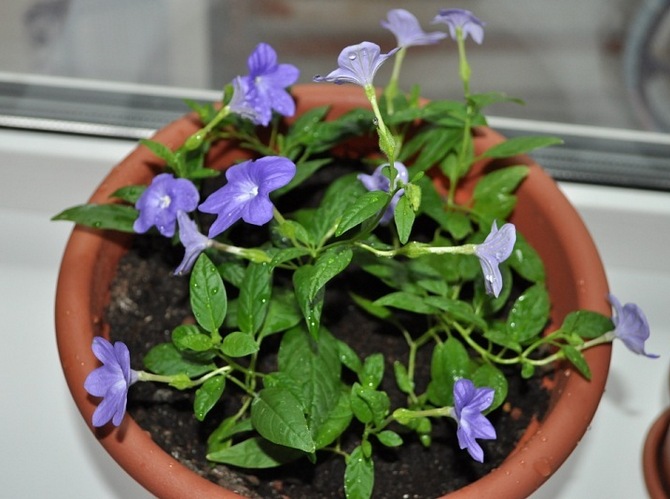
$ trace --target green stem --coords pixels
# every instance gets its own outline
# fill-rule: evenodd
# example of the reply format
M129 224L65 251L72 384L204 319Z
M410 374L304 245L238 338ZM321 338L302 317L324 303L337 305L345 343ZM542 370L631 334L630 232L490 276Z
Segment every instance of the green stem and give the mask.
M394 113L394 106L393 102L398 92L399 84L398 86L400 71L406 52L406 47L401 47L395 56L392 74L384 92L387 107L387 111L390 116Z

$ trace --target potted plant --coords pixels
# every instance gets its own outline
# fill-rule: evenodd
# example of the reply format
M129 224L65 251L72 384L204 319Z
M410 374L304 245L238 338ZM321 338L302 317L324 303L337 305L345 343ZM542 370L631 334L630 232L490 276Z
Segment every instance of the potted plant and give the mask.
M453 494L527 496L564 461L584 433L596 408L605 383L612 339L617 338L641 355L650 330L639 307L608 297L617 314L610 320L606 279L595 248L578 216L545 173L523 153L558 142L541 136L505 140L487 127L481 110L490 103L513 99L495 93L471 94L465 39L483 42L483 24L467 10L441 10L434 21L448 25L448 33L423 31L412 14L396 8L383 24L396 35L399 47L384 55L376 44L366 42L343 49L337 69L313 85L297 86L298 68L278 62L273 48L261 43L249 58L249 75L233 80L218 107L193 105L195 112L165 127L113 170L87 204L68 209L54 218L78 222L63 259L57 294L57 336L62 365L79 409L115 460L159 497L236 495L192 472L164 451L126 413L127 393L138 380L193 392L194 419L205 422L226 405L208 440L207 458L236 468L271 469L298 461L302 467L331 455L342 457L344 471L338 480L347 498L372 496L379 450L400 455L410 439L431 450L439 428L451 430L461 451L457 460L486 461L482 443L501 436L489 419L505 409L511 366L525 379L540 380L549 396L543 415L533 418L507 459L489 473ZM187 286L190 311L170 332L168 340L152 347L140 368L104 317L117 264L135 239L150 231L174 242L181 259L174 271ZM398 74L407 48L448 38L456 40L464 101L426 101L397 89ZM359 353L328 321L351 307L406 346L404 354ZM396 65L389 84L381 91L372 84L377 68L393 57ZM327 88L329 82L354 85Z

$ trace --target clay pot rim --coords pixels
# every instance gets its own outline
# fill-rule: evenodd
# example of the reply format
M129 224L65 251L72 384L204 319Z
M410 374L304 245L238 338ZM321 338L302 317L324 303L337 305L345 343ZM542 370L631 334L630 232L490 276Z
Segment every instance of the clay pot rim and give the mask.
M652 499L662 499L670 496L670 476L666 476L662 460L662 454L667 444L666 440L668 432L670 429L670 407L659 415L649 429L644 443L642 457L643 473L647 489Z
M476 482L453 493L448 497L461 497L494 495L500 498L502 489L505 497L523 497L535 490L566 460L589 425L604 389L611 352L611 345L601 345L585 353L593 372L593 379L589 382L570 369L562 370L566 377L561 389L575 401L573 405L566 404L554 406L542 423L531 426L515 451L495 470ZM96 298L86 293L73 298L65 293L67 289L99 277L91 263L104 245L120 253L128 243L128 236L95 231L75 226L63 257L56 296L56 330L61 363L71 391L79 409L89 426L95 403L83 389L83 381L88 373L99 364L90 351L90 329L99 325L100 317L81 318L79 311L90 310ZM197 478L200 493L212 496L230 498L239 496L216 485L190 471L161 449L129 416L118 429L102 428L93 431L117 462L148 489L162 497L193 495L196 489L187 482L189 478ZM599 292L583 293L581 307L609 314L609 307L606 303L607 283L596 249L578 214L556 187L552 179L535 163L525 158L531 165L530 179L541 188L557 192L561 213L553 213L550 206L545 214L548 218L568 218L573 226L574 241L563 250L571 256L572 272L578 275L596 274L593 285ZM92 203L104 201L120 185L129 185L129 174L135 183L146 181L157 172L160 162L144 147L139 147L109 174L91 198ZM179 119L158 132L153 138L174 148L199 127L194 114ZM299 109L323 103L324 88L314 84L294 86ZM355 86L330 87L338 96L329 101L351 106L360 105L362 92ZM562 441L568 442L567 447L547 456L545 443ZM576 419L579 423L567 436L559 432L560 422ZM70 339L88 334L83 353ZM123 441L133 441L144 448L133 446L129 455ZM122 166L134 164L130 173ZM483 133L496 134L489 129L483 129ZM139 477L148 473L147 482ZM104 330L100 329L92 334L104 334ZM544 205L539 203L538 210L544 210Z

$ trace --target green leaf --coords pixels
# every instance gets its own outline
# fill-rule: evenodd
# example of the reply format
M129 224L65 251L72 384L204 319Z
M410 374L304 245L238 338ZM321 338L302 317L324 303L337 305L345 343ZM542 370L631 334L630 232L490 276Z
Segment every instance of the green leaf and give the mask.
M506 348L508 348L515 352L519 353L522 351L522 347L516 339L509 334L506 323L496 321L489 325L488 329L484 332L484 337L491 342Z
M195 416L198 421L203 421L208 412L213 408L223 394L225 388L226 380L225 376L216 376L205 381L201 387L196 390L194 402L194 410Z
M376 434L376 436L381 443L385 446L390 447L398 447L403 444L403 440L401 436L397 433L393 431L389 430L385 430Z
M362 370L363 365L357 353L346 343L337 339L337 345L339 356L341 363L355 373L359 374Z
M515 191L523 179L527 177L529 170L528 166L523 165L521 166L512 166L499 169L483 175L475 187L473 194L474 201L489 200L497 200L501 194L509 194Z
M263 338L272 334L287 330L297 325L302 320L302 315L299 308L294 294L288 290L282 289L276 289L269 305L264 323L259 334L259 338Z
M251 418L254 428L266 439L276 444L312 453L316 450L315 443L313 439L300 403L290 392L279 387L262 389L251 404Z
M126 186L119 189L114 192L110 197L120 199L134 205L141 196L144 191L146 190L146 186L142 185L135 185L131 186Z
M501 405L507 397L508 391L508 384L506 376L493 364L483 364L473 372L470 379L478 387L487 387L495 390L494 398L491 406L487 409L487 413L489 413Z
M376 425L381 425L384 420L389 413L390 407L390 400L387 393L354 383L351 390L351 407L356 418L364 423L368 423L372 422Z
M308 290L308 299L313 300L326 284L326 283L346 269L353 257L353 253L350 248L342 246L337 246L327 250L316 259L311 272L310 284Z
M415 219L415 213L410 204L409 198L406 196L402 196L398 201L394 213L394 219L398 234L399 241L404 245L409 239Z
M507 262L520 276L529 281L535 283L544 282L546 278L544 263L537 252L528 242L523 235L517 232L517 239L513 250Z
M340 353L338 342L327 330L323 329L316 340L301 327L297 327L284 333L278 353L278 362L280 374L285 374L297 383L300 388L299 398L303 405L312 434L316 437L322 425L331 418L340 401L342 383L340 377L341 372Z
M211 433L207 439L208 453L226 447L230 447L230 439L237 434L249 432L253 431L253 426L249 418L240 420L239 421L235 415L222 420L216 429Z
M502 143L492 147L483 153L479 158L506 158L521 154L525 154L539 148L541 148L564 143L561 139L553 137L535 136L522 136L509 139Z
M472 371L475 366L463 344L458 340L452 337L445 342L435 345L431 363L431 379L428 390L429 399L437 406L449 406L453 405L453 388L455 381L462 378L466 378L470 379Z
M441 296L430 296L425 298L425 303L445 312L449 318L463 324L476 326L481 329L485 329L487 325L485 321L478 315L474 312L472 305L468 302L456 300Z
M460 140L461 134L451 129L439 127L433 127L425 129L409 140L403 147L399 160L403 161L415 154L419 153L412 165L412 172L425 171L441 162L454 148Z
M132 233L134 232L133 225L138 216L138 211L132 206L117 204L88 204L73 207L65 210L54 216L51 220L56 221L70 221L81 225L98 229L108 229Z
M549 296L545 286L541 284L535 284L522 293L513 305L508 316L507 323L507 330L514 340L522 344L538 336L544 329L549 319L550 305Z
M357 178L355 174L349 174L341 177L332 182L326 191L320 205L307 220L302 221L314 240L320 242L325 240L329 234L333 234L338 226L343 213L351 205L365 192L365 189Z
M310 291L312 284L313 265L304 265L296 270L293 275L293 283L296 300L301 310L309 332L314 338L318 337L325 292L323 286L313 299L309 298Z
M178 154L163 144L149 139L140 139L140 143L150 149L152 153L165 162L169 168L171 168L180 178L185 172L182 163Z
M371 301L366 298L360 296L353 293L350 293L352 300L365 311L373 316L383 320L389 320L393 318L392 312L385 307L376 305Z
M255 335L261 328L266 316L268 309L272 291L272 267L266 264L260 264L250 263L247 268L240 289L237 312L237 322L241 331L250 335Z
M202 333L200 328L196 325L180 325L175 328L172 333L172 343L181 351L190 350L194 352L205 352L211 349L214 345L210 336Z
M399 361L395 361L393 365L394 369L394 373L396 382L399 388L403 393L408 394L412 393L414 389L414 382L409 376L407 369L404 364Z
M599 313L585 310L581 310L569 313L565 318L561 330L567 335L576 335L584 339L592 339L600 336L605 333L615 328L611 319Z
M380 384L383 378L384 372L384 358L382 353L375 353L365 358L361 371L359 373L359 379L362 386L372 389L376 389Z
M479 110L492 104L507 102L510 102L518 104L524 104L524 101L518 98L511 97L504 93L498 92L487 92L489 93L474 94L469 97L470 100Z
M209 362L198 362L187 359L185 359L172 343L164 343L154 346L147 354L143 360L146 369L154 373L161 375L174 375L183 373L190 377L194 377L199 376L216 369L216 365Z
M384 296L374 301L373 304L377 306L387 306L418 313L421 314L432 314L436 312L437 308L425 302L425 297L419 296L415 294L402 291L397 291Z
M340 236L345 232L367 220L377 215L384 207L389 199L389 194L384 191L369 191L357 198L354 203L346 208L343 213L339 222L335 235Z
M296 241L309 246L314 245L316 242L309 233L305 227L296 221L292 220L284 220L283 222L273 227L279 236L290 241ZM296 249L295 247L290 249Z
M344 485L345 489L345 494L347 499L366 499L371 497L374 485L374 464L371 458L366 457L361 446L357 446L349 456L346 462L345 477Z
M224 320L227 308L227 300L226 291L221 277L217 269L206 254L202 253L198 258L191 273L190 282L190 302L196 320L201 327L214 335L218 335L218 331Z
M349 400L349 394L347 389L340 390L340 396L337 403L333 409L328 412L328 417L319 424L316 428L312 428L316 448L321 449L329 445L333 442L348 428L353 416Z
M221 347L221 351L226 355L234 358L247 356L256 352L259 350L259 346L252 336L246 333L237 331L239 332L232 332L224 337Z
M263 469L277 467L295 460L303 456L303 453L295 449L275 444L269 441L259 437L253 437L230 447L226 447L216 451L208 453L206 457L210 461L246 468Z
M581 351L573 347L568 345L564 345L561 349L566 358L572 363L587 380L591 380L591 371L589 366Z

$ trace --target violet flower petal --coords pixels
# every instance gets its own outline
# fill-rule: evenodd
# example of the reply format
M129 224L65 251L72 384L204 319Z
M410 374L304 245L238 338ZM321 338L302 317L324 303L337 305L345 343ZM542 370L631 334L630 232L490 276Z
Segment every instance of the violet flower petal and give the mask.
M499 264L506 260L511 254L516 240L516 230L514 225L510 223L504 224L499 231L495 220L492 225L491 231L483 243L475 246L474 252L479 259L484 276L486 292L498 297L502 289L503 284L502 280L502 276L499 269Z
M210 195L199 207L200 211L217 215L217 218L210 228L209 233L209 238L213 238L225 231L234 223L240 219L252 225L263 225L272 219L274 207L268 196L273 191L288 184L295 175L296 169L295 164L285 157L269 156L254 161L249 160L230 167L226 172L227 184Z
M200 233L196 224L185 212L180 211L177 217L179 232L179 237L181 242L185 249L184 256L180 264L175 271L175 275L181 275L190 271L198 257L211 243L209 238Z
M418 20L413 14L404 9L393 9L388 12L387 16L387 20L381 21L381 25L393 33L396 38L398 46L402 48L413 46L435 44L448 35L439 31L427 33L422 29Z
M248 119L257 125L261 125L263 121L263 116L259 115L253 105L251 104L249 95L249 87L246 81L243 77L239 76L232 81L233 93L231 100L228 105L230 112L241 116Z
M376 168L372 175L364 174L357 175L357 179L361 182L368 191L382 191L389 192L390 188L390 180L383 171L389 167L389 163L385 163ZM400 189L393 197L380 221L382 225L388 224L393 218L395 209L399 200L404 194L404 189ZM408 182L409 177L407 168L402 162L395 162L396 173L396 180L404 184Z
M292 116L295 112L295 102L285 88L297 82L299 75L299 69L292 64L277 64L277 54L271 46L265 43L259 43L248 59L249 76L242 77L242 85L246 87L245 98L247 105L254 109L254 114L257 119L256 123L267 126L271 119L273 110L284 116Z
M608 297L610 302L614 309L615 313L612 319L615 327L614 333L615 337L620 339L626 346L629 349L635 353L651 358L658 358L659 355L646 353L644 346L645 342L650 336L650 328L646 316L640 307L633 303L628 303L622 306L620 302L614 295L610 294Z
M134 231L138 233L144 233L154 225L164 237L172 237L175 232L177 215L178 211L190 212L196 209L199 201L199 192L193 183L187 179L175 178L172 174L164 173L156 176L138 199L135 206L139 211L139 215L133 226Z
M111 420L115 426L119 426L125 413L128 389L138 378L138 373L130 368L130 355L127 346L122 342L115 342L113 346L109 341L101 337L94 337L92 345L92 350L94 354L103 364L88 375L84 383L85 388L90 395L104 398L94 412L92 419L93 426L98 427L102 426Z
M318 75L314 77L314 82L319 82L326 81L338 84L347 83L353 83L364 87L372 85L375 74L384 62L399 49L397 48L386 54L382 54L379 45L365 41L359 44L349 46L343 49L338 57L338 65L339 67L324 77Z
M472 11L461 9L440 9L439 14L433 19L433 23L441 23L445 24L449 27L450 37L456 41L457 35L457 28L462 28L463 39L466 39L468 35L478 44L483 43L484 33L484 29L485 23L473 15Z
M488 387L476 388L470 379L459 379L454 384L453 392L454 400L453 415L458 424L457 435L460 449L467 449L472 458L482 463L484 459L482 447L477 443L476 439L495 439L497 435L494 427L482 413L491 406L495 393L493 389Z

